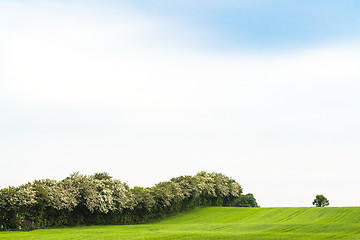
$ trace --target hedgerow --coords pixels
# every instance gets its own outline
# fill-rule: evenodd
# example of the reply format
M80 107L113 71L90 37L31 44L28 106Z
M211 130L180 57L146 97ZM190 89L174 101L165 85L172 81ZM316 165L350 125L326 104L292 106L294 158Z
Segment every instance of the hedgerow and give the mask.
M121 224L140 223L163 217L192 208L200 206L258 206L252 195L252 201L249 201L249 195L242 195L242 188L236 181L220 173L208 173L203 171L193 176L181 176L168 181L159 183L150 188L137 187L131 188L125 183L113 178L107 173L98 173L89 176L75 173L60 181L47 179L39 180L16 187L9 187L0 190L0 230L12 229L29 230L48 227L97 224Z

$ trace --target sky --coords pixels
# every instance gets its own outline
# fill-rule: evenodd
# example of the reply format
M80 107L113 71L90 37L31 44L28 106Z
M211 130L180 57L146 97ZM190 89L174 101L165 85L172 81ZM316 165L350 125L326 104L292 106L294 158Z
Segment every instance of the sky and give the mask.
M310 206L316 194L323 194L330 200L330 206L360 206L360 191L359 161L360 153L360 27L360 2L355 0L269 1L254 0L192 1L188 0L80 1L38 1L0 0L0 187L17 186L36 179L62 179L77 171L84 174L104 172L132 186L150 186L180 175L193 175L202 170L222 173L240 182L245 193L253 193L261 207Z

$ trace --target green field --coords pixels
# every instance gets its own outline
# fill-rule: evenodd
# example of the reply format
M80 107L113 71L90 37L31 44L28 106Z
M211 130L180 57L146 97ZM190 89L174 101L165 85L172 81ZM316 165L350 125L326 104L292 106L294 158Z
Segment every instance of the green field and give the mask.
M168 219L148 224L134 225L92 226L38 230L30 232L0 232L0 240L17 239L92 239L317 239L360 239L360 207L318 208L241 208L219 207L209 207L195 210L172 217Z

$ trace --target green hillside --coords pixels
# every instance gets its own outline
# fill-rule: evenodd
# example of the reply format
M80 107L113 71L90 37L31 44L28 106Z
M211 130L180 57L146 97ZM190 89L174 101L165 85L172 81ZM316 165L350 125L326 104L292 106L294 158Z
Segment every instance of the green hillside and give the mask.
M360 239L360 207L332 208L243 208L221 207L210 207L199 209L160 221L154 223L138 225L95 226L38 230L30 232L0 232L0 239L100 239L318 239Z

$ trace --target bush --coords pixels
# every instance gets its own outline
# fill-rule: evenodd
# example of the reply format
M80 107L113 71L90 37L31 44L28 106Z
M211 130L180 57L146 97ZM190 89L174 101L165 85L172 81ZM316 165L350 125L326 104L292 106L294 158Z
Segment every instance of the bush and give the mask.
M160 218L198 206L258 206L252 194L242 195L242 188L236 181L219 173L208 173L203 171L194 176L183 176L171 179L170 181L158 183L152 188L135 187L131 189L124 183L111 177L106 173L98 173L88 176L78 173L74 173L61 181L56 181L48 179L39 180L16 187L11 187L0 190L0 230L13 229L31 230L38 228L87 224L114 224L137 223L156 218Z

